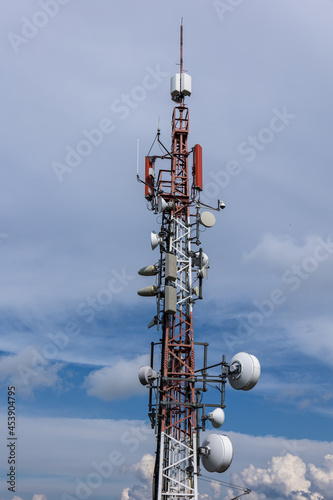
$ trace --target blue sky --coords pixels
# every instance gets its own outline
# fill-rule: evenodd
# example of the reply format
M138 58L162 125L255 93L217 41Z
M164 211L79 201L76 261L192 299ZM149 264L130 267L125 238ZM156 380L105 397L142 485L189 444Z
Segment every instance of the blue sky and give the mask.
M184 16L184 66L192 77L192 96L187 100L190 110L190 146L199 143L203 146L204 184L203 201L215 206L217 198L225 200L226 209L218 214L216 226L202 234L203 250L209 255L211 267L204 285L204 301L194 305L195 340L209 342L211 364L244 350L258 356L262 369L261 380L250 393L240 393L227 388L226 420L222 430L231 437L236 451L230 470L217 478L252 488L249 500L332 498L333 464L332 317L333 237L330 221L332 206L332 103L333 71L331 62L333 3L329 0L256 0L138 2L71 0L19 0L2 5L0 53L2 64L0 243L1 264L0 399L1 440L0 444L1 500L63 500L70 498L137 500L150 498L150 475L156 440L147 420L147 392L138 384L137 371L147 361L150 345L159 335L147 325L155 313L155 300L138 297L136 291L144 285L136 270L157 258L150 249L149 232L158 229L158 220L146 210L143 187L136 182L136 141L140 136L140 170L154 137L160 116L162 142L169 144L173 104L169 94L169 79L178 70L180 18ZM8 472L6 440L7 386L14 384L17 389L18 472L16 493L9 492L3 480ZM200 500L231 499L234 492L216 483L200 483ZM217 392L208 395L218 400Z

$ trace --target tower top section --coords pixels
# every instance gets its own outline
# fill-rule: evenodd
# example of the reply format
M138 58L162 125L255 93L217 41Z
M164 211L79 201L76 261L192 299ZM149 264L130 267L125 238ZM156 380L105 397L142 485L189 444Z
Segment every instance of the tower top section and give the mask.
M170 86L171 99L177 103L183 103L184 96L190 96L192 91L191 76L183 71L183 20L180 27L180 73L175 74L171 79Z

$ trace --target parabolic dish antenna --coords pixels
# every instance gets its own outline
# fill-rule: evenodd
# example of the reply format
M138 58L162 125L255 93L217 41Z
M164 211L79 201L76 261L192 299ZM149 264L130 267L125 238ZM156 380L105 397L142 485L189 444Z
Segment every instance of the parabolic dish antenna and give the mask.
M139 369L139 371L138 375L140 383L145 386L146 385L151 384L158 376L157 372L154 370L149 366L144 366Z
M205 211L200 214L200 221L202 225L208 228L213 227L216 221L214 214L208 211Z
M232 462L233 456L233 446L231 441L228 436L224 435L216 434L209 434L205 439L202 445L203 448L206 448L208 453L202 456L202 463L205 469L209 472L217 472L221 473L227 470Z
M222 408L217 408L211 412L207 414L208 420L213 424L211 425L215 428L218 428L222 426L224 422L225 418L225 414Z
M252 389L257 383L260 377L261 370L259 360L253 355L244 352L240 352L233 357L230 362L230 372L228 377L230 385L235 389L240 390L246 391Z

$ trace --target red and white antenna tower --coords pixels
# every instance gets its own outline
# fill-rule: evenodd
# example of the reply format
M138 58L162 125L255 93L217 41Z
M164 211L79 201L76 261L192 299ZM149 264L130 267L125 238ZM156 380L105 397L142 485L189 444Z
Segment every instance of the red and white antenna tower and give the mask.
M210 261L201 248L200 231L215 224L215 217L211 211L202 211L203 207L218 211L226 206L218 199L217 209L200 202L200 194L203 189L202 162L202 148L198 144L188 150L189 110L185 103L185 98L191 96L191 78L183 69L183 24L180 29L180 72L171 78L171 97L176 104L173 111L172 120L171 149L167 149L161 141L159 127L151 149L145 159L145 180L137 179L145 185L145 196L150 210L159 215L161 231L151 233L151 245L153 250L159 247L160 255L157 263L140 269L139 274L143 276L155 276L156 283L137 291L140 296L157 296L157 313L147 327L157 326L162 333L160 340L151 344L151 365L142 367L139 372L140 383L149 387L149 417L157 438L157 446L153 485L153 500L198 500L197 480L200 475L200 456L203 465L209 472L224 472L232 462L233 450L230 438L221 434L210 434L200 446L198 433L205 428L208 419L216 429L224 422L224 409L225 384L228 379L233 388L246 390L251 389L259 379L260 367L257 357L244 353L238 353L228 365L223 355L221 362L212 366L207 366L207 343L194 343L193 326L193 304L202 298L202 283ZM216 404L203 403L203 396L207 389L207 382L218 384L222 399ZM199 370L195 368L195 345L204 350L204 366ZM156 169L156 159L169 161L169 167ZM162 149L163 155L150 154L156 141ZM208 369L221 368L219 375L209 375ZM156 356L160 364L159 372L154 370ZM215 410L206 414L207 407L215 407Z

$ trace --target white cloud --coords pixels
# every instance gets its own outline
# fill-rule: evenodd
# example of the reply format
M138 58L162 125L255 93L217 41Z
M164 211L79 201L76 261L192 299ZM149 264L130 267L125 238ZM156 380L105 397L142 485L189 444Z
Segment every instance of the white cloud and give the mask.
M143 483L150 484L152 480L155 462L155 457L149 454L145 454L142 458L138 463L134 464L127 468L128 471L133 471L138 479Z
M34 495L32 500L47 500L47 499L46 495L42 494L36 494Z
M129 494L130 488L125 488L122 492L121 496L121 500L129 500Z
M315 466L311 463L307 465L300 457L288 453L283 456L273 456L265 468L257 467L251 465L238 474L234 472L231 477L232 483L253 489L249 498L256 500L268 500L272 498L299 500L303 499L318 500L326 500L333 498L332 494L333 478L333 455L325 455L324 464L322 468ZM228 494L233 492L229 489ZM231 497L227 496L225 500Z
M213 492L213 497L215 498L219 498L221 491L221 484L215 481L212 481L211 484L211 488Z
M34 389L41 387L54 387L60 384L60 378L58 374L64 364L50 362L33 346L27 346L14 355L4 356L0 359L0 379L4 381L6 380L20 390L20 393L25 396L29 396L33 394Z
M84 386L87 390L87 394L108 401L116 399L125 398L137 394L145 394L145 389L140 383L138 379L138 372L140 367L149 363L149 358L147 355L143 355L131 360L120 360L112 366L101 368L103 369L92 371L85 379Z
M263 467L252 465L243 469L241 473L231 472L231 483L252 490L249 500L270 500L274 498L298 500L304 499L317 500L330 499L329 495L332 490L333 482L333 455L326 454L323 468L318 467L311 464L307 465L308 460L304 460L299 456L285 451L289 450L310 457L309 453L315 452L315 448L321 444L313 442L313 450L309 441L305 440L299 441L289 441L282 438L244 436L230 433L235 446L239 449L243 448L243 453L249 446L248 455L244 461L262 461L262 449L264 444L266 452L270 453L275 443L275 448L286 454L282 456L272 456ZM132 488L127 487L122 490L122 500L144 500L151 495L151 481L154 464L154 457L146 453L139 462L122 468L123 471L135 475L141 485L135 484ZM213 480L209 483L213 494L204 491L200 482L200 500L220 499L222 491L221 484ZM229 488L225 500L229 499L238 493ZM238 438L242 439L242 446L239 446ZM317 451L325 449L322 445ZM253 449L257 450L254 457Z
M283 457L272 457L271 463L269 464L269 468L265 469L256 468L252 466L242 472L241 476L245 483L254 489L263 484L286 496L299 491L308 493L311 482L305 479L306 465L299 457L288 454Z
M125 494L123 490L122 494L122 498L124 494L124 499L127 500L151 500L152 496L151 486L150 488L146 486L142 485L134 485L131 489L125 488Z
M135 477L143 484L139 485L135 485L131 488L126 488L122 491L122 495L121 500L149 500L151 497L152 484L153 474L155 462L155 458L149 454L145 454L138 463L133 464L129 466L124 466L123 469L124 472L134 473Z
M332 495L333 489L333 455L327 454L324 458L324 463L322 468L319 468L312 464L308 466L310 474L311 479L316 486L326 494L325 498L328 498L328 495Z

